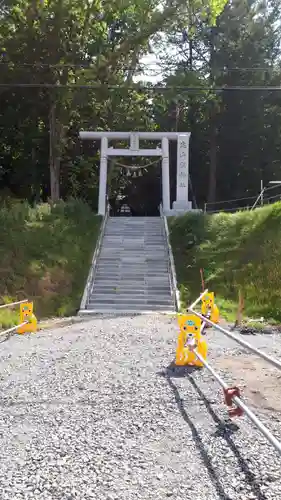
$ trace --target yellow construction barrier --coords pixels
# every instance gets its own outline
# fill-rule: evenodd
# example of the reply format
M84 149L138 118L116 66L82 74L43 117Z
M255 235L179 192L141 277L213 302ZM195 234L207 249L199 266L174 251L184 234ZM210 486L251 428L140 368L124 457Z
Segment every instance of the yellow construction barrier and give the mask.
M36 332L37 330L37 319L33 311L33 302L27 302L20 304L20 325L16 330L18 334L23 334L29 332Z
M16 333L23 334L27 332L37 332L37 319L33 312L33 302L29 302L27 298L23 300L11 303L5 304L0 305L0 309L9 308L13 308L17 305L21 306L20 307L19 316L20 316L19 320L19 324L8 329L0 332L0 337L6 337L12 334L12 333Z
M203 359L206 359L208 347L206 342L201 335L201 320L195 314L184 314L182 315L178 315L178 322L180 330L177 344L175 364L179 366L188 365L202 367L203 363L198 359L193 351L195 350L201 355Z
M219 321L219 310L216 304L215 303L214 292L208 292L201 298L202 302L201 311L202 315L209 318L212 322L217 324Z

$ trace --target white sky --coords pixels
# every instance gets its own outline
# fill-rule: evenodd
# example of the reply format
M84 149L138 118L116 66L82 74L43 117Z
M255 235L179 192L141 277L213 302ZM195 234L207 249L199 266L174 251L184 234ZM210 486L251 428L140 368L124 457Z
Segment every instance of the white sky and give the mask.
M170 62L173 58L174 62L179 59L178 48L171 44L165 42L165 35L163 35L162 40L162 47L165 47L165 51L163 48L161 50L154 46L154 51L152 54L148 54L141 58L140 65L146 66L143 74L138 76L134 76L134 81L137 82L141 81L148 82L155 84L159 82L163 79L163 74L162 70L165 63L165 52L166 52L168 54L167 58Z

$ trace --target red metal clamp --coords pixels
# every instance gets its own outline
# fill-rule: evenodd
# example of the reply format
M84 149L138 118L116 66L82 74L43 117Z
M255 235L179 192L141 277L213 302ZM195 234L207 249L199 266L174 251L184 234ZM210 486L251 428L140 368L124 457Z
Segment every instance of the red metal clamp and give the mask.
M225 389L224 388L225 403L228 407L228 411L230 418L232 418L236 416L242 416L244 412L241 408L237 406L233 407L234 401L233 403L233 399L236 395L236 397L240 397L240 389L237 387L230 387Z

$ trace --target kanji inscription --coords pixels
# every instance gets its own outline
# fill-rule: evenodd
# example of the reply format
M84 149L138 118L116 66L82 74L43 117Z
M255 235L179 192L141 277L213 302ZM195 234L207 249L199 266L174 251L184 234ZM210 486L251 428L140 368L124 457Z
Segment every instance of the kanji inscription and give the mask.
M177 201L188 201L188 158L189 138L186 134L178 137L177 163Z

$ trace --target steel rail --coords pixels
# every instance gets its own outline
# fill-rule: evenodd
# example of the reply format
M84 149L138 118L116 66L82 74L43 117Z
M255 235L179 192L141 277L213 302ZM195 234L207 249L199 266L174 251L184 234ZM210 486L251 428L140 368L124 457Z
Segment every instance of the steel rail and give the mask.
M102 241L103 241L106 224L109 216L109 203L106 207L106 212L104 216L102 221L98 238L95 247L89 272L81 301L79 310L79 314L86 313L87 311L86 307L89 299L90 293L92 289L95 277L97 262L101 249Z
M28 299L25 299L15 302L5 304L1 305L0 304L0 309L5 308L13 307L13 306L28 302Z
M188 310L190 310L194 308L202 299L208 292L208 289L206 289L206 290L202 292L198 298L191 304L192 305L188 307ZM192 312L194 312L193 310Z
M272 445L281 456L281 444L269 430L250 409L238 396L233 396L232 401L246 414L249 419ZM225 382L220 376L201 355L194 349L193 351L196 356L222 387L225 390L229 389L229 386Z
M281 362L277 359L256 348L250 344L224 328L214 323L209 319L193 309L194 305L193 304L187 309L191 312L208 324L221 332L239 344L258 356L262 358L276 368L281 370Z
M29 321L26 321L20 324L10 328L2 332L0 332L0 336L3 336L13 332L14 331L15 331L19 328L29 323L27 322Z
M165 237L167 248L168 253L169 273L170 282L173 293L173 300L176 307L176 311L180 311L180 296L177 283L175 263L172 249L170 241L169 226L168 228L167 218L164 213L162 203L161 203L159 207L160 215L163 220Z

